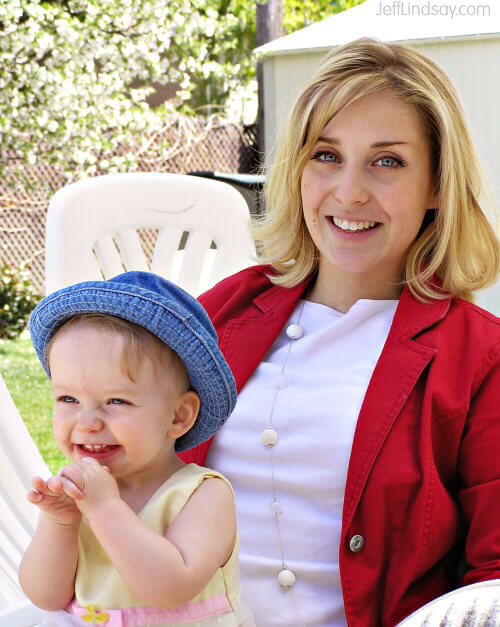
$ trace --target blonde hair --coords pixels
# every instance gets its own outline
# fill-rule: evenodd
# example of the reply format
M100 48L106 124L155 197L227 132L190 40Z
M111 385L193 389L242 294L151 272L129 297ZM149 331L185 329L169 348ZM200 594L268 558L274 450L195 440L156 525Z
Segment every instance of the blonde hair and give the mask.
M179 372L181 378L188 381L188 376L183 362L176 352L156 336L143 327L125 319L106 314L90 312L79 314L67 320L56 332L49 341L46 351L48 357L54 341L59 333L77 325L82 325L103 331L114 332L120 334L124 341L121 359L121 364L123 371L135 383L135 373L140 366L145 356L149 357L155 369L161 366L174 369L175 373ZM189 389L189 383L187 383L186 390Z
M306 226L303 216L300 185L303 168L323 128L340 110L361 97L383 91L389 91L413 108L422 120L429 134L433 172L433 187L439 198L439 210L427 214L421 229L408 251L402 280L420 300L443 298L448 294L472 300L472 292L493 283L498 275L500 257L498 239L485 214L496 215L495 204L475 150L460 102L451 81L435 63L409 46L361 38L330 52L305 86L292 110L270 168L265 189L269 213L251 226L261 260L272 265L278 274L270 278L274 283L289 287L297 284L310 275L317 267L319 255ZM443 284L438 288L431 282L435 274Z

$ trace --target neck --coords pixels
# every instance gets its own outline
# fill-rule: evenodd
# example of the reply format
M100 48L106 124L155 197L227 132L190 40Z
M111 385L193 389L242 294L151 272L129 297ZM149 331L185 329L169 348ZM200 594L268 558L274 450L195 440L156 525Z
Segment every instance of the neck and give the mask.
M320 264L317 277L307 296L308 300L328 306L342 313L346 313L354 303L361 299L386 300L398 300L403 287L397 284L398 280L393 277L384 277L382 269L371 275L362 274L333 272Z
M169 477L185 466L184 462L172 451L172 455L166 460L155 467L146 469L144 472L135 473L130 475L115 477L117 483L121 498L137 513Z

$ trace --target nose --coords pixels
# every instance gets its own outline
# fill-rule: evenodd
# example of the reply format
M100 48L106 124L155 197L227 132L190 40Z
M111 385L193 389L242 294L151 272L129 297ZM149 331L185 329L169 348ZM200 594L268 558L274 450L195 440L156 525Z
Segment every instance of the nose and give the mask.
M85 409L80 412L78 417L77 426L78 430L84 432L98 432L103 429L104 424L103 420L99 415L98 411L91 409Z
M367 188L362 169L355 164L344 164L336 173L332 181L332 190L334 198L338 204L345 207L361 205L367 201L369 197L369 193Z

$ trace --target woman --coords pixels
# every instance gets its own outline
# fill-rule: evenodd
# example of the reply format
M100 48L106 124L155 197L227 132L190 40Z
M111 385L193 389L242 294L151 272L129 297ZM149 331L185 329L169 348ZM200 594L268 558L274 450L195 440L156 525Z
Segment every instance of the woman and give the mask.
M484 214L485 185L460 104L448 77L431 61L409 47L363 39L346 45L329 55L298 97L270 170L267 188L269 215L252 229L266 265L251 268L223 281L201 298L218 332L221 348L234 374L240 393L236 410L208 451L208 463L228 476L235 488L241 537L241 571L243 587L259 625L393 625L430 600L458 586L500 577L500 423L498 406L500 326L498 318L472 304L472 292L492 283L498 275L499 251L497 239ZM203 464L209 444L190 451L187 459Z

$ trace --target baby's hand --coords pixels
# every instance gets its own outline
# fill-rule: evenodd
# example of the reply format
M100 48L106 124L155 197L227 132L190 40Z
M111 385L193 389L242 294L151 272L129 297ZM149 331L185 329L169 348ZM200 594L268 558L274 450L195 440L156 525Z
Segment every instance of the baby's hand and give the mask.
M69 465L63 468L60 472L66 487L67 494L71 495L77 491L79 495L74 497L76 505L83 515L87 515L95 508L103 503L115 498L119 499L120 496L117 484L114 478L110 475L109 470L106 466L102 466L94 459L90 457L84 457L81 462ZM75 492L69 492L69 483Z
M33 478L32 483L33 490L30 491L27 496L28 500L39 508L45 515L48 518L59 524L68 526L79 524L81 517L81 513L76 504L75 500L78 496L74 486L64 486L65 481L60 475L56 475L46 480L38 476Z

